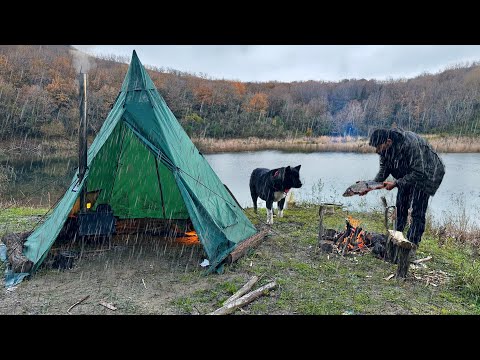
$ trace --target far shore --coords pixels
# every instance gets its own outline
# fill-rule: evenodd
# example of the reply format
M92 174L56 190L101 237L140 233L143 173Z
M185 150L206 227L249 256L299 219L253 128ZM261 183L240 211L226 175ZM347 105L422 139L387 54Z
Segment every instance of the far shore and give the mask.
M231 152L243 152L273 150L289 152L337 152L374 153L374 148L368 145L368 137L343 137L321 136L317 137L287 138L283 139L266 139L254 137L242 139L191 138L193 142L203 154L209 154ZM76 139L71 141L64 139L36 140L27 138L0 141L0 159L4 159L10 156L56 156L69 157L77 155L77 146ZM480 139L475 137L457 136L423 135L437 152L442 153L480 153ZM93 138L88 142L91 144Z
M227 152L236 152L274 150L290 152L343 152L366 153L374 153L374 148L368 145L368 137L341 137L321 136L321 137L278 139L249 138L245 139L224 139L196 138L192 139L196 146L205 154ZM423 135L437 152L442 153L480 153L480 139L478 138L451 136Z

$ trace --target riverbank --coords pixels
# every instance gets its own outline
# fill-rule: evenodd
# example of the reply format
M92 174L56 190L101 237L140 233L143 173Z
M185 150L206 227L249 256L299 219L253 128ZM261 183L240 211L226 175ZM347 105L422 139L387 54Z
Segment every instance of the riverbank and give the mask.
M210 154L228 152L241 152L271 150L290 152L340 152L373 153L374 149L368 145L368 137L340 137L322 136L320 137L310 137L279 139L267 139L257 138L233 139L191 138L194 143L203 154ZM69 140L65 139L53 139L43 140L25 138L21 139L12 139L0 142L0 160L13 156L57 156L68 157L77 156L78 147L76 139ZM438 153L480 153L480 139L472 137L457 136L423 135ZM90 137L89 144L94 140Z
M225 267L224 273L204 276L200 263L203 259L202 254L189 248L183 250L137 243L137 239L126 245L114 245L110 251L87 250L84 257L76 262L71 270L42 268L29 280L24 281L11 291L0 291L0 314L66 314L69 308L72 314L108 315L129 314L137 315L160 314L186 315L207 314L213 311L255 275L259 278L257 288L274 280L279 286L233 313L237 315L331 315L350 314L373 315L443 315L447 314L479 315L480 271L478 257L466 239L458 240L458 230L446 228L441 237L437 230L428 226L416 255L417 259L426 260L410 268L406 280L392 278L397 266L374 256L369 250L343 256L337 253L325 253L318 246L318 206L305 205L289 208L284 217L275 219L266 238L254 249L231 265ZM0 237L6 232L30 230L45 212L47 208L12 208L0 213L0 224L9 224L0 229ZM373 232L384 232L383 213L354 213L338 209L325 215L324 224L326 228L343 229L346 215L359 220L363 229ZM257 228L263 228L266 216L265 209L259 209L258 216L249 208L244 211ZM102 301L115 305L115 312L98 304ZM0 273L5 271L0 261ZM71 307L88 296L82 303Z
M290 152L343 152L366 153L374 153L374 148L368 145L368 138L364 137L341 137L321 136L321 137L281 139L266 139L258 138L236 139L226 139L194 138L193 141L200 150L205 153L236 152L251 151L276 150ZM480 153L480 138L432 135L424 135L434 149L440 153Z

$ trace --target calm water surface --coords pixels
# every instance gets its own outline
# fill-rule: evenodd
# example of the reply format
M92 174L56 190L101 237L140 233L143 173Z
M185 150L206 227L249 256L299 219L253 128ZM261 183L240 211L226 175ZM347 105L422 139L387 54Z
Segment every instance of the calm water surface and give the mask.
M346 188L357 180L364 180L373 179L379 169L379 156L375 154L337 153L286 153L275 151L261 151L263 152L231 153L208 155L206 157L214 170L235 195L240 204L245 207L252 207L253 203L250 196L248 184L250 173L256 167L274 168L288 165L293 166L302 165L300 172L303 185L301 189L292 189L294 199L298 201L305 201L317 203L324 202L340 203L352 210L369 209L383 209L380 198L383 194L390 206L395 204L396 189L391 191L381 190L371 192L365 196L341 197ZM440 187L435 196L430 198L428 211L436 221L447 217L459 220L466 216L473 222L480 224L479 216L480 212L480 154L451 154L439 154L446 166L446 173ZM258 205L264 207L266 202L259 200Z
M229 188L243 207L253 207L248 184L250 174L254 168L261 167L272 168L302 165L300 172L303 188L290 190L295 201L312 203L329 202L340 203L351 210L370 209L382 209L380 196L385 195L390 206L395 203L396 188L392 191L380 190L371 192L363 197L356 196L347 198L341 196L347 187L357 180L371 179L376 175L379 165L378 154L337 153L287 153L276 151L263 151L259 152L229 153L205 155L205 157L220 178ZM22 204L50 206L55 203L69 185L77 165L76 159L30 160L0 161L0 176L8 176L9 182L0 184L0 200L14 200ZM428 211L435 221L448 217L460 220L468 218L470 222L480 224L480 154L440 154L446 166L446 173L442 184L434 197L430 199ZM265 202L258 199L258 207L265 207Z

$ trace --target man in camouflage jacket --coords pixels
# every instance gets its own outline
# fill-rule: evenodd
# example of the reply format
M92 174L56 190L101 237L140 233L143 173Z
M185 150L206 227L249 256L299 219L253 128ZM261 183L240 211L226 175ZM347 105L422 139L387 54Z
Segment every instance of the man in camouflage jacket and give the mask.
M429 197L434 195L442 182L445 172L445 167L441 159L426 140L414 132L402 130L398 128L390 129L375 129L371 135L369 145L376 148L376 153L380 155L380 169L374 180L380 182L384 182L385 189L390 190L396 187L398 188L396 200L397 221L396 225L397 231L403 231L406 226L409 208L412 207L412 221L407 234L407 239L418 246L425 229L425 218ZM389 175L393 175L394 181L385 181Z

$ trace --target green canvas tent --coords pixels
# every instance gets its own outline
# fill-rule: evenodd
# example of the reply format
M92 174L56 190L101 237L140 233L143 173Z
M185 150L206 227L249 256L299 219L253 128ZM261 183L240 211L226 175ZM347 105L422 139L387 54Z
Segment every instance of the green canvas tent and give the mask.
M198 150L168 107L134 51L129 68L118 96L100 131L88 150L86 176L78 185L78 171L73 178L70 187L45 221L27 239L24 244L23 254L34 263L30 273L37 270L58 236L84 185L87 191L101 190L95 204L109 204L118 219L190 219L210 263L209 271L218 268L231 251L243 241L257 233L256 229L203 156Z

